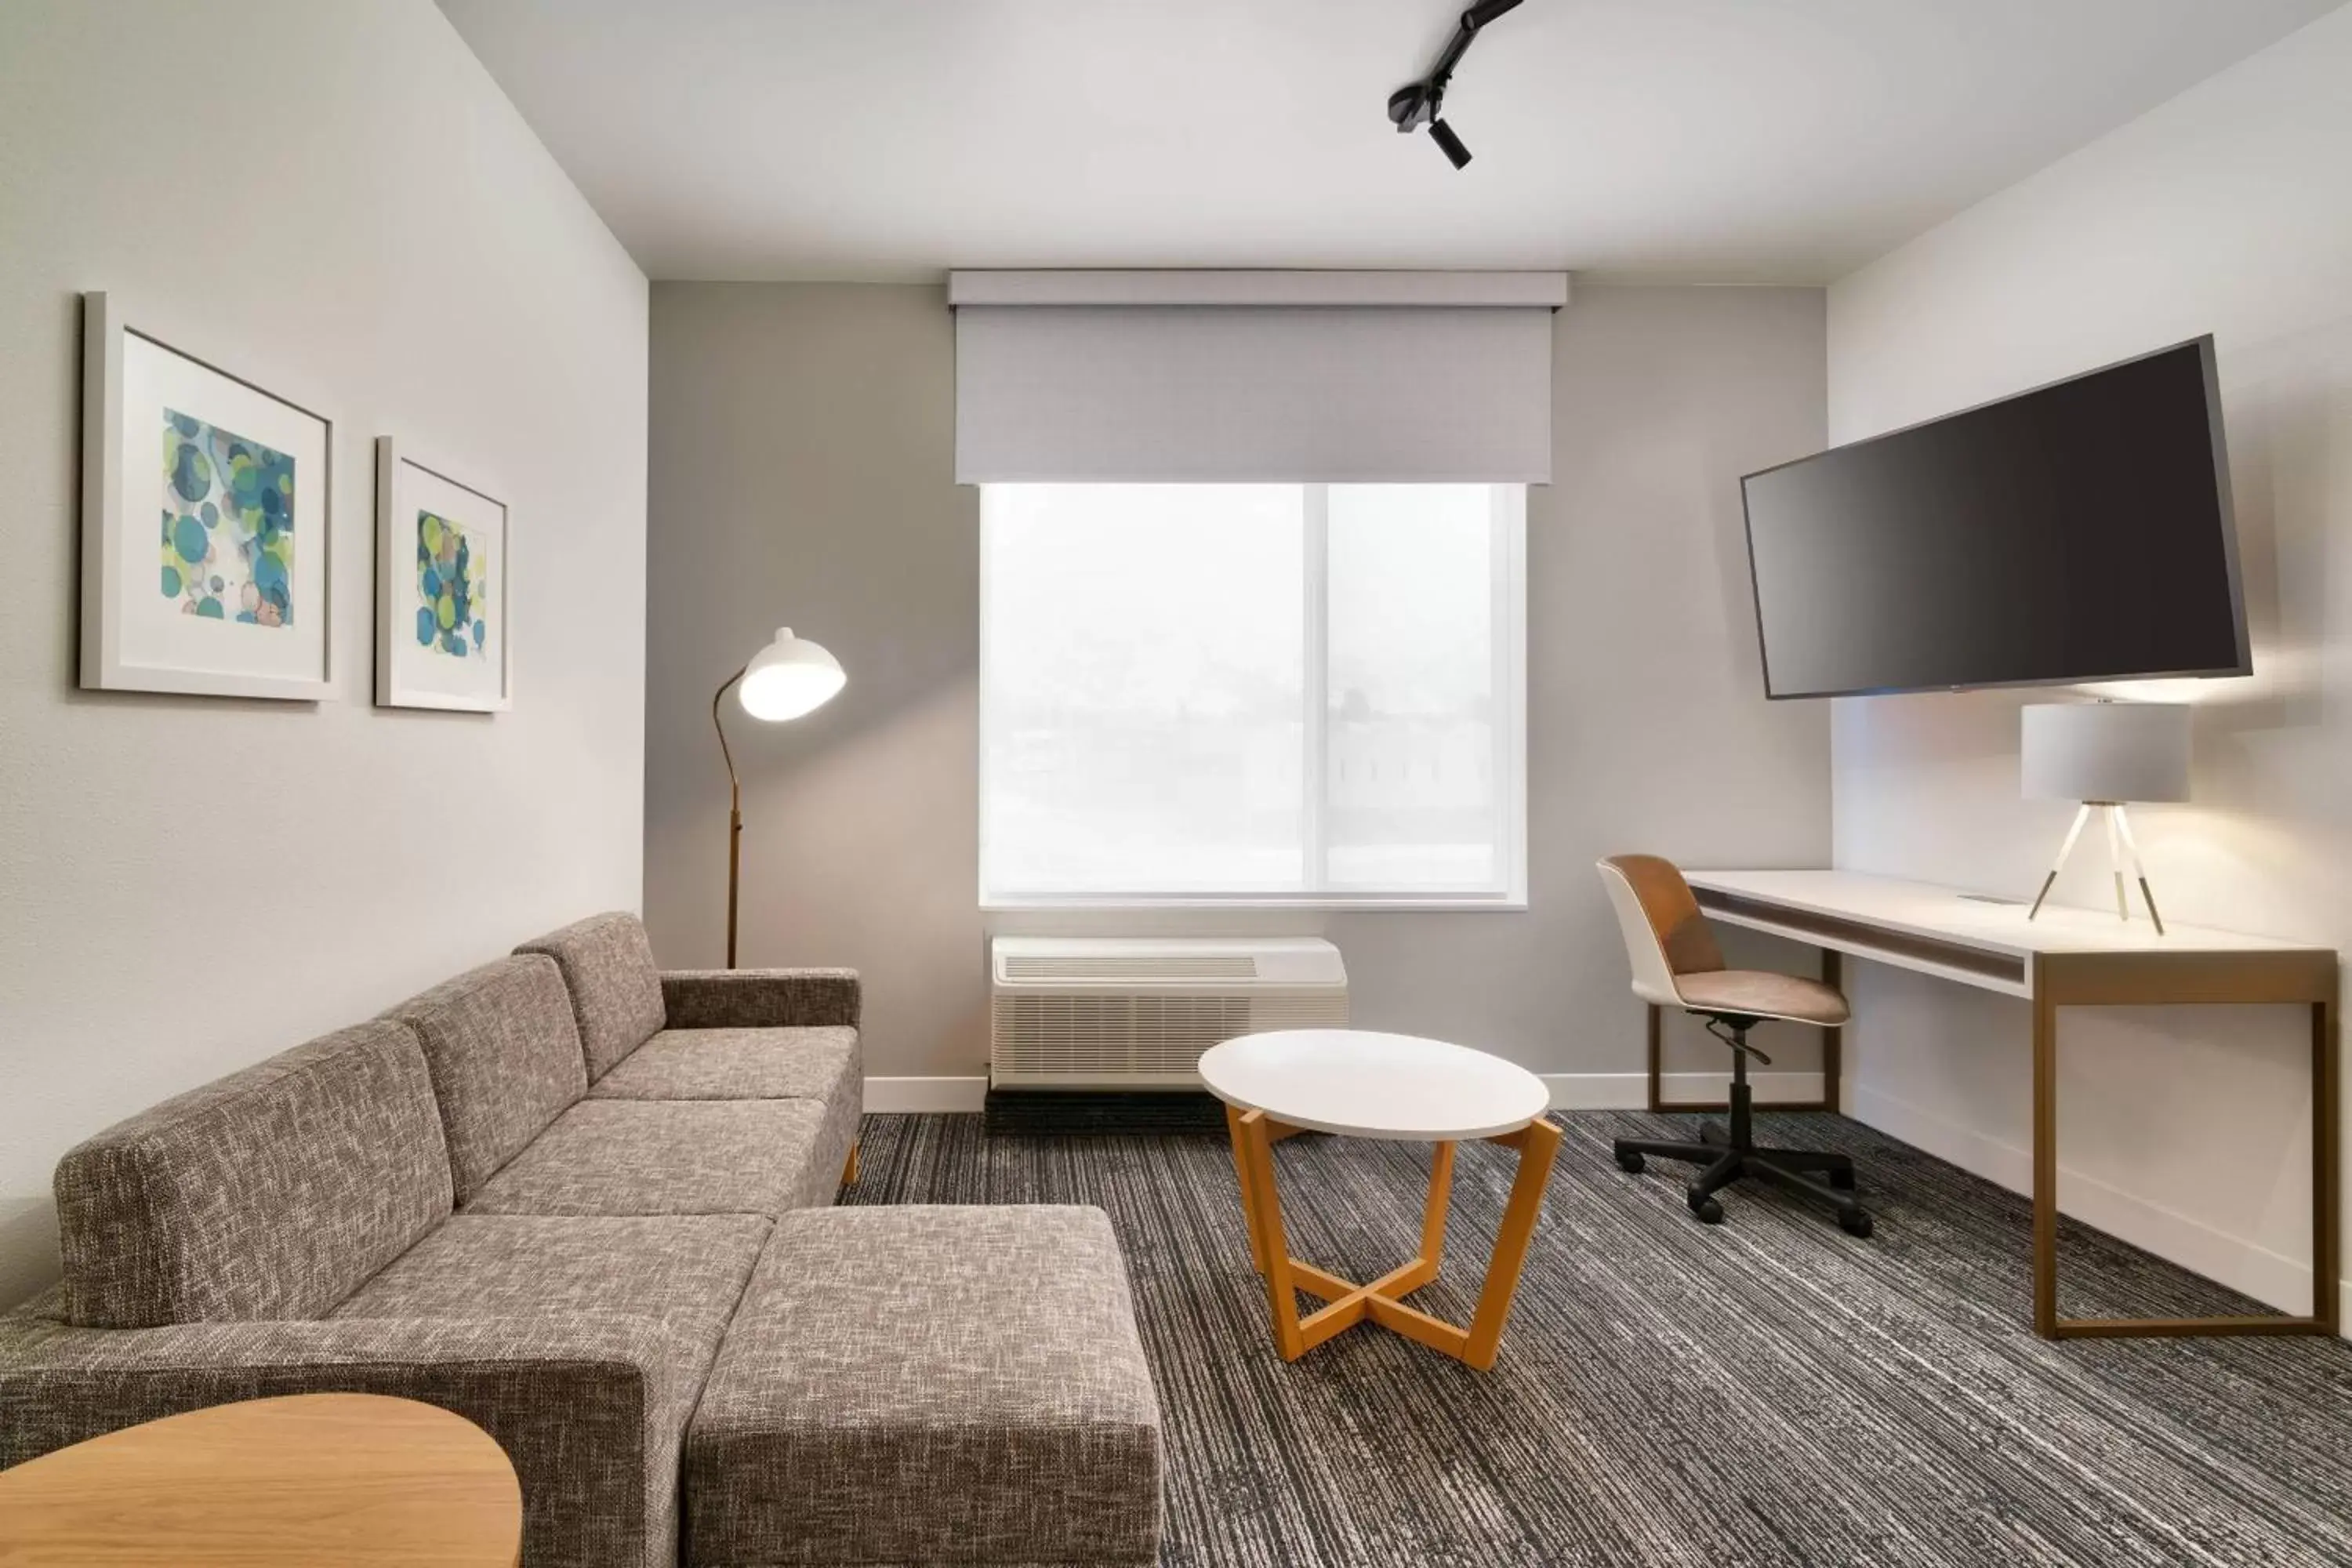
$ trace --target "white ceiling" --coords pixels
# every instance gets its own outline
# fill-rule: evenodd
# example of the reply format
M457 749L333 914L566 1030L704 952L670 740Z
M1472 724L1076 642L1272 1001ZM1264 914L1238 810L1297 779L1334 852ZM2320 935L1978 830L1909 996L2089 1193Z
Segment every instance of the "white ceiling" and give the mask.
M1687 279L1825 282L2335 6L2340 0L1529 0L1479 37L1454 79L1446 113L1476 158L1457 174L1424 135L1399 137L1384 120L1388 92L1425 70L1465 0L439 0L443 9L646 270L656 279L931 278L947 267L1541 267Z

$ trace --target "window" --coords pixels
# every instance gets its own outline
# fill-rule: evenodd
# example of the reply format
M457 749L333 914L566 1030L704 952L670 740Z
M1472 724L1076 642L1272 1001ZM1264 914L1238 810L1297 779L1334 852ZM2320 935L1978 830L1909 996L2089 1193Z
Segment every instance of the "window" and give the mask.
M989 485L982 494L982 900L991 906L1262 902L1516 907L1524 903L1522 546L1525 488L1516 485Z

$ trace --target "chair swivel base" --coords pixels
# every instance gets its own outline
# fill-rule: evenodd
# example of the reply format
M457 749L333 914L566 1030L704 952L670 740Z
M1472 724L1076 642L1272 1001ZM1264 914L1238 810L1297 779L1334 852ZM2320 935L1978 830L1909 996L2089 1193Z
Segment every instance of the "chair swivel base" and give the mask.
M1851 1157L1839 1153L1758 1147L1721 1123L1702 1123L1697 1142L1624 1138L1614 1141L1614 1154L1621 1168L1634 1174L1643 1172L1648 1156L1698 1164L1704 1168L1686 1188L1686 1201L1693 1214L1705 1224L1720 1224L1725 1211L1714 1194L1746 1176L1757 1176L1831 1205L1842 1228L1855 1237L1869 1237L1874 1222L1853 1194L1854 1173ZM1747 1121L1742 1105L1735 1107L1735 1124Z

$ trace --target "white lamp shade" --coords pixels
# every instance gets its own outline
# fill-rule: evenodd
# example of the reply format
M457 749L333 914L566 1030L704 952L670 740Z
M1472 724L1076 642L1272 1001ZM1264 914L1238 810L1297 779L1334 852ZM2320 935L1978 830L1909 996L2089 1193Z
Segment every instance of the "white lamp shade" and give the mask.
M774 721L796 719L822 705L844 689L846 676L838 661L822 646L798 637L788 627L780 629L773 641L750 660L739 688L739 700L745 711L757 720Z
M2022 709L2021 767L2022 792L2025 796L2086 802L2176 802L2189 799L2189 707L2175 703L2088 702L2029 705Z

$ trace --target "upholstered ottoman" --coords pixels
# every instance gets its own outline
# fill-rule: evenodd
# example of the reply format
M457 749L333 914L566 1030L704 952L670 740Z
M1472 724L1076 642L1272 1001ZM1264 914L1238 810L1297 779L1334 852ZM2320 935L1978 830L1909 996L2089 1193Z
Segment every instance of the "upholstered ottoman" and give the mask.
M1122 1256L1105 1214L1084 1206L908 1206L804 1210L782 1215L736 1314L687 1435L683 1474L687 1561L696 1568L856 1564L1110 1564L1154 1563L1160 1533L1161 1444L1157 1400L1134 1321Z

